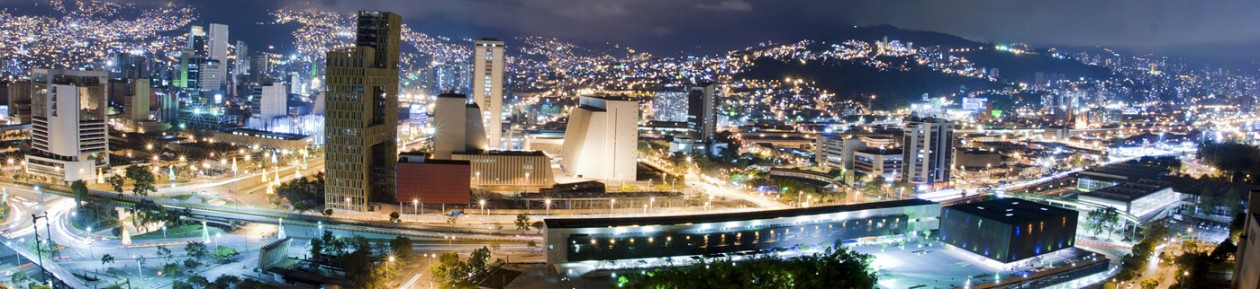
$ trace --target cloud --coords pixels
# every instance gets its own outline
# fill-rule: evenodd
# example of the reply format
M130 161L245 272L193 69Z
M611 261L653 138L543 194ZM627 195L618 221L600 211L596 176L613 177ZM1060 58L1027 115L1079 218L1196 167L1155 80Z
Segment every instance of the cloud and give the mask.
M705 3L697 3L696 6L697 8L705 10L724 11L751 11L753 6L749 3L742 0L723 0L715 4Z

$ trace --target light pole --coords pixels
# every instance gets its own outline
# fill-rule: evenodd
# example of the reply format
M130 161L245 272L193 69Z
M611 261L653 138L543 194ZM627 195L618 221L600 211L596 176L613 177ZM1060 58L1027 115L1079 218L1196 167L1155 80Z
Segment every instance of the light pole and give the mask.
M610 215L615 213L615 206L616 200L615 198L611 198L610 201Z
M165 225L163 225L162 229L164 238L164 242L168 241L167 236L167 226Z
M413 211L417 216L417 223L420 219L420 217L421 213L419 211L419 204L418 197L417 199L413 199Z
M479 202L480 207L483 212L483 216L488 214L486 213L488 213L485 208L486 202L486 200L484 199L480 199Z
M546 214L549 215L549 211L552 203L552 201L550 198L546 198L545 201Z
M654 209L654 205L655 199L654 197L651 197L649 203L649 209Z

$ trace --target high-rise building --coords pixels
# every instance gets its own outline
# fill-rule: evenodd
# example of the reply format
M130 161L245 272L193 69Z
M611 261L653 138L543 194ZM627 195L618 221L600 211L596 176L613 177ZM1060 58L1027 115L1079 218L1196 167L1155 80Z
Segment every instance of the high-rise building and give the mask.
M653 120L657 121L680 122L685 122L687 118L688 107L687 106L688 94L680 91L660 91L655 94L652 103L653 115Z
M433 157L439 159L451 159L453 152L473 152L487 149L486 134L480 118L482 114L477 104L469 102L467 97L463 94L445 93L437 97L434 109L434 124L435 134L433 138Z
M398 67L401 18L396 14L385 12L359 12L355 47L327 52L325 133L327 177L327 187L325 192L326 206L330 208L369 211L372 201L392 202L395 191L395 165L397 161L397 125L399 72Z
M237 80L249 73L251 61L248 52L249 52L248 45L243 41L236 41L235 60L235 65L233 73L233 80Z
M31 73L35 93L32 100L32 150L26 155L27 172L34 175L47 177L66 182L84 179L91 180L99 168L109 166L106 87L108 74L104 71L84 71L53 69L33 69Z
M204 30L202 26L193 25L190 28L189 36L185 45L180 54L180 58L179 71L175 78L174 85L181 88L200 88L199 82L201 69L200 66L202 61L206 55L206 38Z
M262 124L261 128L266 129L271 120L277 117L288 114L288 96L285 85L280 83L276 83L262 86L255 86L251 96L251 117L255 123Z
M31 122L31 104L34 92L32 80L20 80L9 83L8 90L8 111L11 124L22 124Z
M947 120L929 117L922 118L913 115L907 119L904 128L902 178L910 185L920 190L952 187L951 174L954 156L953 147L954 138L953 131L953 124Z
M203 77L203 79L208 79L217 80L217 83L213 81L207 82L203 81L202 90L219 90L224 83L228 82L228 53L229 47L228 42L229 32L228 25L213 23L209 27L209 32L207 36L207 58L218 62L217 66L208 65L205 69L205 74L209 74L209 78Z
M483 127L487 130L488 145L492 148L500 148L502 140L502 116L504 92L504 55L505 45L503 41L488 38L475 41L473 57L473 72L471 89L474 102L482 109Z
M703 83L696 87L692 87L688 95L688 100L687 121L689 129L697 135L696 138L702 142L709 143L713 140L716 130L717 116L715 108L715 96L716 84L711 83Z
M249 57L249 69L248 73L251 82L258 83L263 83L270 80L268 74L271 68L267 53L258 53Z
M150 119L150 110L151 88L150 79L143 78L131 79L127 91L124 95L125 110L127 119L133 122L146 121Z
M115 56L111 70L111 77L125 79L150 78L150 71L147 59L143 54L120 53Z
M572 109L565 133L565 138L562 149L562 169L576 177L620 181L633 181L636 177L638 133L637 134L639 112L637 102L621 98L597 97L580 97L579 106Z

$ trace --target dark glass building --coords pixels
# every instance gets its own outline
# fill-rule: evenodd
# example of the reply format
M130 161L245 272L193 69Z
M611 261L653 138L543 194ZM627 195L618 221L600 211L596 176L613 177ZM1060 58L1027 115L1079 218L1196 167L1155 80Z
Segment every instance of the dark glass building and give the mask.
M940 224L942 241L955 247L1004 263L1015 262L1072 247L1076 232L1078 216L1077 211L1021 199L1007 198L945 207L942 211Z

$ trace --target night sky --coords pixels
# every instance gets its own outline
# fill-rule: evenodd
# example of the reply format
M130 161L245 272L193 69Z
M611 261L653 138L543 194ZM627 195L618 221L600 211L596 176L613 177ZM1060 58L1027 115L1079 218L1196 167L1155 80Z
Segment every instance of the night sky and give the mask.
M890 24L904 29L939 31L978 41L1078 47L1104 46L1139 52L1147 52L1212 60L1260 62L1256 47L1260 45L1260 0L1068 0L1046 1L1003 0L459 0L334 0L312 1L268 0L173 0L198 6L204 22L223 22L233 26L232 36L251 43L284 44L288 35L276 27L259 27L253 23L268 20L265 10L286 7L317 7L350 13L359 10L389 10L399 13L417 31L455 38L506 37L528 35L557 37L568 40L609 41L660 53L711 53L752 45L764 40L791 41L806 39L830 40L837 28L855 25ZM18 7L34 0L0 0L0 7ZM122 0L146 3L164 3L168 1Z

